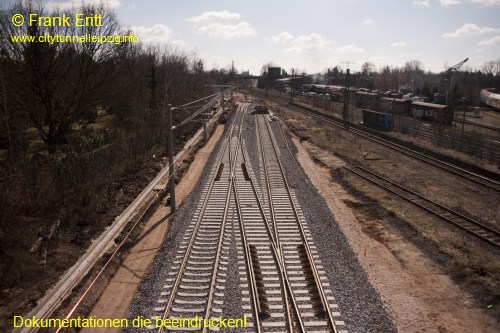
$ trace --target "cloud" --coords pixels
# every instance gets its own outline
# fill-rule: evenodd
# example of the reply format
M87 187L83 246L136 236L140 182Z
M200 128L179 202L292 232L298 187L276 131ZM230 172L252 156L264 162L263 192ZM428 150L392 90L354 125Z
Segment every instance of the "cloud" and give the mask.
M500 36L496 36L489 39L485 40L479 42L478 45L483 46L488 46L498 44L500 44Z
M429 7L430 5L430 0L416 0L411 3L414 5L419 6L425 8L425 7Z
M368 18L369 19L365 19L363 22L364 25L369 25L375 23L375 20Z
M404 42L395 42L389 45L392 47L405 47L406 45L406 43Z
M221 22L240 19L241 15L238 13L232 13L226 10L222 10L224 11L212 11L206 12L198 16L193 17L188 19L188 21L199 24L207 24L217 22Z
M308 35L301 35L295 38L290 34L285 32L271 38L277 42L288 42L292 46L284 50L286 52L291 52L300 53L304 51L320 51L318 52L329 50L335 42L331 41L316 33L312 33Z
M458 0L439 0L441 6L443 7L447 7L460 4L460 1Z
M294 36L290 33L286 31L284 31L279 34L275 36L271 37L271 40L275 42L282 43L288 42L294 39Z
M46 8L50 11L58 9L62 11L70 10L74 8L76 9L81 7L83 1L70 0L61 2L49 1L45 4L45 8ZM98 6L103 3L110 8L117 8L121 6L121 0L109 0L104 2L101 0L86 0L85 3L87 5L94 5Z
M203 34L207 34L211 36L227 38L227 39L241 37L257 35L256 29L249 23L243 21L235 23L228 21L236 21L240 19L241 15L238 13L233 13L226 10L221 11L211 11L203 13L201 15L189 18L188 21L193 23L196 25L195 32Z
M445 33L444 32L443 37L449 38L453 38L473 35L491 33L500 31L500 28L480 27L475 24L467 23L465 23L462 27L458 28L455 32L449 33Z
M336 42L331 41L316 33L312 33L308 35L301 35L297 37L286 31L284 31L279 34L271 37L270 39L265 39L268 41L272 41L276 43L286 43L291 46L283 50L286 52L293 52L298 53L311 50L316 51L323 51L331 49L331 46Z
M341 52L359 53L364 52L365 50L361 48L354 45L354 44L350 44L345 46L339 47L336 49Z
M462 3L469 3L474 5L478 5L484 7L496 6L500 6L500 0L439 0L439 4L443 7L448 7L458 5ZM430 7L431 1L429 0L415 0L411 3L414 5L419 6L423 8Z
M469 0L469 2L474 4L478 4L482 6L500 6L500 0Z
M221 37L226 38L234 38L239 37L252 36L257 34L255 29L249 23L245 22L241 22L237 24L228 24L217 22L198 27L195 31L198 33L205 33L211 36Z
M171 42L172 30L166 26L159 24L154 25L149 27L143 26L135 26L131 27L132 31L139 36L139 40L144 43L164 43Z
M500 0L468 0L464 1L456 0L439 0L441 6L443 7L447 7L460 4L460 3L465 2L466 2L484 7L496 6L500 6Z

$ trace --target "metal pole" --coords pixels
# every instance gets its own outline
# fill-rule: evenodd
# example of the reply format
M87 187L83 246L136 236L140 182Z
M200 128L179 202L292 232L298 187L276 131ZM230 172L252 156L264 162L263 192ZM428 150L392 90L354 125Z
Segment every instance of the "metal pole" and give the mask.
M349 118L349 87L350 83L349 80L350 70L351 69L347 68L346 73L346 87L344 100L344 104L343 117L345 128L348 129L349 127L349 122L348 124Z
M465 117L465 108L464 106L463 111L462 124L461 133L460 144L460 148L462 149L464 133Z
M173 137L173 131L172 108L171 104L167 104L168 126L168 143L169 165L169 181L170 201L171 213L174 213L176 209L175 198L175 190L174 167L174 160Z
M206 144L208 140L207 125L207 121L205 121L203 125L204 139L205 144Z

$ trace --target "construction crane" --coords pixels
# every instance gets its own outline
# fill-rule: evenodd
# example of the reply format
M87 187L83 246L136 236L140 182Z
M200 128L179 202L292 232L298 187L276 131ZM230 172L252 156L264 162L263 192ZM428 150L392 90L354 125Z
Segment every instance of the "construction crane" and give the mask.
M450 103L449 93L451 84L451 78L454 73L455 72L459 70L463 65L463 64L469 60L469 58L467 58L455 65L447 69L443 74L443 78L445 82L446 88L446 104L449 105Z
M447 74L451 75L451 73L459 70L463 65L463 64L469 60L469 58L466 58L466 59L455 65L449 68L445 71L445 74Z

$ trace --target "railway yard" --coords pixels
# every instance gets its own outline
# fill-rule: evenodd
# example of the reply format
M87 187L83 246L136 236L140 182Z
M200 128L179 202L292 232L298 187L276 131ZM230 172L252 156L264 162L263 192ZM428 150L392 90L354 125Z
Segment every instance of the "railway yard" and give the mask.
M270 123L268 115L251 115L251 103L242 103L234 124L226 129L231 140L220 141L219 154L213 157L211 171L194 192L197 196L183 204L179 212L178 221L171 230L162 257L167 259L155 263L139 294L138 300L132 307L132 317L142 314L164 317L192 316L209 317L219 315L230 317L248 316L248 331L286 331L294 330L330 332L368 331L374 327L387 332L395 330L375 291L368 282L352 251L344 245L347 241L332 223L334 219L324 202L311 186L286 150L280 150L286 143L276 122ZM211 260L219 260L216 271Z
M271 333L500 333L500 32L497 18L500 0L372 2L368 1L272 2L210 1L98 1L92 0L18 1L0 4L0 333L171 333L176 332Z
M451 288L439 286L436 282L446 275L466 292L467 301L456 301L462 305L470 303L489 312L494 319L489 329L494 332L498 327L498 313L493 309L498 297L498 247L492 243L498 242L498 233L485 231L493 242L481 240L482 230L476 235L450 222L456 213L477 219L487 228L498 230L499 196L497 182L484 182L482 178L468 175L469 179L418 159L398 150L379 143L368 135L361 136L353 129L346 131L339 125L324 126L328 120L302 109L277 100L275 112L309 148L313 158L323 171L331 176L334 182L323 191L331 191L337 182L349 193L341 200L354 214L360 231L389 251L390 260L395 260L411 278L420 287L424 303L431 304L436 317L449 315L453 312ZM380 291L386 283L394 283L383 298L387 297L401 306L400 296L387 296L397 291L395 276L390 276L376 288ZM423 196L454 211L439 213L439 208L418 208ZM357 249L358 257L363 263L366 252L370 253L370 246L363 244ZM394 193L381 186L389 187L388 180L415 192L403 194L400 188L390 186ZM449 327L450 321L444 321L443 331L454 331ZM478 328L470 327L470 331L488 331L486 327ZM408 310L397 311L402 318L408 316ZM371 259L363 267L373 271ZM383 258L377 258L377 265L384 267ZM471 311L467 311L464 317L472 320ZM373 272L375 280L384 278ZM456 331L469 331L457 326ZM404 331L419 331L407 327ZM418 289L414 284L415 294L419 294ZM344 226L345 232L353 226ZM445 292L438 292L441 287Z
M221 315L233 318L247 317L248 328L244 331L291 331L324 332L495 332L498 328L498 225L499 184L468 173L421 161L413 156L348 132L305 114L294 106L266 101L278 121L271 121L269 115L251 114L255 103L267 103L259 98L241 103L231 125L227 125L223 136L207 164L209 169L175 217L165 244L131 307L131 318L140 315L165 318L192 317L210 318Z
M194 161L179 185L180 206L174 215L162 204L148 217L142 232L114 275L106 277L78 314L104 318L139 317L160 320L195 317L207 320L220 317L245 320L245 327L219 329L224 332L497 332L499 327L499 220L500 184L486 176L466 170L366 132L353 125L347 131L343 123L318 109L265 96L237 94L237 102L225 125L218 125L216 133ZM152 324L148 327L111 329L106 332L166 332L170 329ZM71 299L57 315L65 315L74 303ZM185 328L194 331L208 331L208 328Z

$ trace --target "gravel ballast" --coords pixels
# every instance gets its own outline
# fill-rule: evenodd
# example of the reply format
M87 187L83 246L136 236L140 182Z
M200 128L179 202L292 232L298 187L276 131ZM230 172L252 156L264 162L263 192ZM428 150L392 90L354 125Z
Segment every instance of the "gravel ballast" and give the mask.
M341 329L346 329L350 332L398 332L381 303L379 295L370 284L354 253L323 198L304 177L304 173L297 165L286 148L277 122L271 122L276 141L281 151L280 157L292 190L296 195L307 222L322 263L327 274L341 314L341 319L346 325ZM178 209L164 244L150 269L149 273L142 283L139 291L130 309L130 320L138 316L147 317L158 315L153 309L159 306L157 302L161 296L168 272L177 254L177 249L196 210L204 186L210 174L207 170L184 203ZM226 317L242 316L241 303L237 298L241 293L237 271L229 269L227 273L227 281L222 315ZM259 151L257 146L254 116L247 112L243 129L243 137L253 171L257 173L255 179L261 179L259 172ZM212 153L206 167L208 171L214 167L215 160L220 150L223 140L221 139ZM229 253L229 266L236 266L237 255L235 242L233 237ZM147 329L129 328L123 332L152 332ZM236 227L229 229L230 235L238 232ZM229 126L227 126L223 135L227 134ZM294 150L290 139L288 145Z

